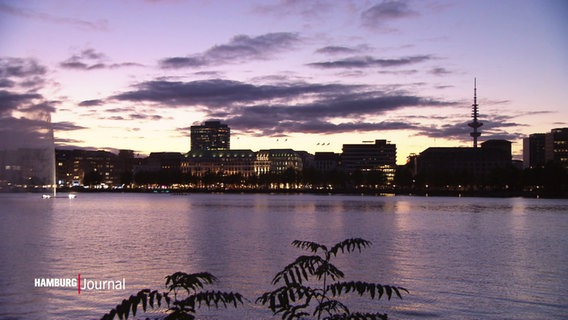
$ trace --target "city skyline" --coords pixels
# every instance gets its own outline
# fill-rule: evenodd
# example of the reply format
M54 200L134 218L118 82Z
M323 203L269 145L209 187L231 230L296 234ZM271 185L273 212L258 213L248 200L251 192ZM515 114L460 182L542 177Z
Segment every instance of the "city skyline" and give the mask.
M53 1L0 1L0 120L3 128L25 130L27 123L18 118L29 112L51 111L57 146L109 149L131 149L144 154L161 151L186 152L190 150L190 127L212 119L224 122L231 128L231 149L257 149L289 148L311 152L328 151L341 152L342 145L384 138L397 145L397 163L402 163L410 153L419 153L432 146L471 146L470 127L475 77L477 81L481 142L491 139L512 140L514 158L521 159L522 139L531 134L567 126L568 42L565 37L568 26L563 14L568 12L568 4L562 1L346 1L272 1L111 1L95 2Z

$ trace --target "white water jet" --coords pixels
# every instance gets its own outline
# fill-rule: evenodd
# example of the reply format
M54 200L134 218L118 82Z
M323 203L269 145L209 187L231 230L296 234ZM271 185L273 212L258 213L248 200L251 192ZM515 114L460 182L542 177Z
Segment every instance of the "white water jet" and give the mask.
M55 198L56 186L56 178L54 132L49 108L36 107L23 110L16 110L0 115L0 191L9 192L17 191L48 192Z

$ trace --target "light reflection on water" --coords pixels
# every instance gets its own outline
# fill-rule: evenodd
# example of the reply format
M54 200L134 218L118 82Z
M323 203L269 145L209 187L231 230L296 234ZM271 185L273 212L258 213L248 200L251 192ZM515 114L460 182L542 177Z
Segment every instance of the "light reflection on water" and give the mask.
M311 240L329 245L350 237L361 237L374 242L370 249L335 260L349 280L360 280L405 286L412 292L401 300L379 301L379 311L388 313L392 319L436 318L441 319L563 319L568 313L568 200L392 197L289 195L220 195L198 194L186 196L174 196L163 194L81 194L75 200L61 199L44 200L33 194L1 194L0 199L0 259L0 319L20 319L99 318L123 299L143 288L162 288L164 276L177 271L192 272L209 271L221 279L215 289L239 291L252 301L263 292L271 289L270 282L275 273L303 252L288 245L293 239ZM33 288L34 277L76 277L79 272L84 279L126 279L127 291L84 292L78 295L76 288ZM239 310L225 310L205 313L205 319L268 319L271 313L258 306L248 304ZM349 304L372 311L377 302L359 303L356 298Z

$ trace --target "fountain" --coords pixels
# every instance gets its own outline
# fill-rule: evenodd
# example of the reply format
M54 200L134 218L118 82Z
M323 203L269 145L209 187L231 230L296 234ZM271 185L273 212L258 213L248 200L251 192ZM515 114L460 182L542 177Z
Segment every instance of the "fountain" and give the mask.
M57 184L56 179L55 148L50 106L41 105L34 108L16 109L0 114L0 192L44 192L44 198L55 198Z

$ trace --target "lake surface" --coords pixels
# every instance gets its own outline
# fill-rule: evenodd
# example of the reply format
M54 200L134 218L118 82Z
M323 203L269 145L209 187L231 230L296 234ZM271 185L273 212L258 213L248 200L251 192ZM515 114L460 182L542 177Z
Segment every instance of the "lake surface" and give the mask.
M78 199L59 199L43 200L38 194L0 194L0 319L97 319L130 295L144 288L163 288L164 276L177 271L212 273L220 280L212 289L240 292L251 301L240 308L205 312L200 319L280 319L253 302L261 293L273 289L270 283L274 275L304 251L289 245L295 239L308 240L331 245L346 238L359 237L372 241L372 247L336 259L335 264L346 273L345 280L358 280L403 286L411 292L402 299L372 301L355 297L348 304L351 308L388 313L391 319L568 319L568 200L508 198L504 199L473 198L344 196L340 195L196 194L177 196L166 194L79 194ZM83 291L79 294L77 287L57 288L35 287L34 280L40 278L76 278L79 273L82 279L125 280L127 290Z

